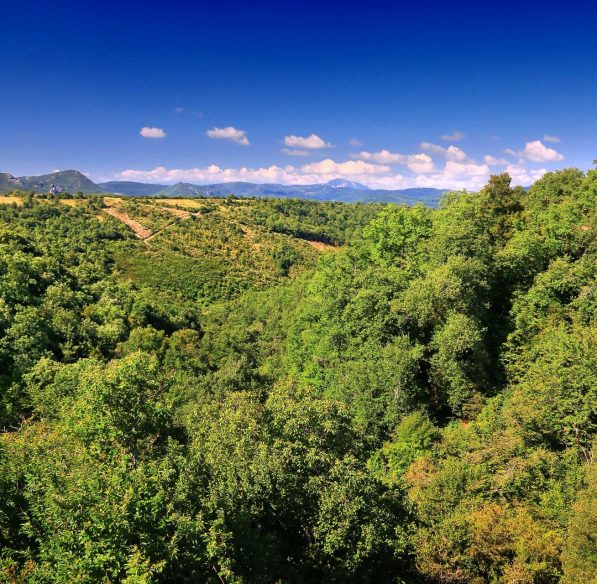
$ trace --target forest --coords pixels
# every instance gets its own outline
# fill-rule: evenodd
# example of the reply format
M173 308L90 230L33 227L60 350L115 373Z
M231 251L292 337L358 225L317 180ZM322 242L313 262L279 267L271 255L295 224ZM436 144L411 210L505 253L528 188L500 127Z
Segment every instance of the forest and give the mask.
M597 170L566 169L546 174L527 190L512 186L508 174L494 175L481 191L445 193L437 210L420 205L321 203L287 199L164 199L16 193L0 198L0 581L8 583L209 582L231 584L385 582L400 584L588 584L597 582L597 472L594 459L597 423Z

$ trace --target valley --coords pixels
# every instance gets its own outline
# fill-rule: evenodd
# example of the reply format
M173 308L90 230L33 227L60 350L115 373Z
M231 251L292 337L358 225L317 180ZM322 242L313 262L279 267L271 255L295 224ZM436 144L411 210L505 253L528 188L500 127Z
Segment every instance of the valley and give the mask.
M0 198L0 538L0 575L10 582L65 581L213 581L216 572L231 582L439 582L580 582L594 558L585 554L594 526L595 363L597 172L568 169L546 174L528 190L512 186L508 174L494 175L481 191L447 193L439 206L325 202L291 199L225 197L178 198L17 192Z

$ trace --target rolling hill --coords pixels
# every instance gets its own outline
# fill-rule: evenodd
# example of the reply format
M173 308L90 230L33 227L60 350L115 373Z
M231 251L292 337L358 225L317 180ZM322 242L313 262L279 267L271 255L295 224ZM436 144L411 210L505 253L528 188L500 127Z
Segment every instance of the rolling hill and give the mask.
M437 204L442 194L448 189L422 188L392 190L370 189L363 185L342 179L335 179L324 184L300 185L260 184L240 182L206 185L197 185L179 182L165 189L159 195L165 197L220 197L227 196L232 194L239 197L298 198L320 201L330 201L350 203L357 202L385 202L414 204L419 201L432 206Z

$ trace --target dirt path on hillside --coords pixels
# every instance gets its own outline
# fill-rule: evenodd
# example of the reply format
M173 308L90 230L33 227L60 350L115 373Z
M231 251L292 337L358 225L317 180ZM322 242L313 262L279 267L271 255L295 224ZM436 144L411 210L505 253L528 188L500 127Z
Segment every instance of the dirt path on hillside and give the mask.
M142 240L146 240L154 234L151 230L135 220L131 218L124 212L110 206L103 209L105 213L114 217L122 222L131 228L137 238Z
M163 206L156 206L156 208L166 211L172 215L174 219L156 231L153 231L132 218L126 213L116 208L120 203L119 199L106 197L105 196L104 201L107 207L103 209L103 212L116 218L128 226L132 230L136 237L149 245L152 240L162 232L180 221L185 220L193 216L202 216L201 212L191 212L173 207ZM331 251L335 252L340 251L341 247L328 244L323 242L304 239L296 237L297 240L303 241L318 251L322 252L327 251ZM246 237L251 240L254 238L255 232L249 226L237 222L238 227L241 229ZM252 245L258 247L260 246L252 241Z
M117 208L120 203L119 199L106 197L104 199L106 206L103 210L106 214L111 215L125 224L131 229L137 238L147 243L163 231L179 221L190 218L194 214L184 210L168 207L155 207L169 213L174 216L173 220L157 230L153 231L131 217L123 211Z
M305 242L310 245L314 248L319 251L333 251L335 252L340 251L341 247L328 244L323 242L303 239L301 240Z

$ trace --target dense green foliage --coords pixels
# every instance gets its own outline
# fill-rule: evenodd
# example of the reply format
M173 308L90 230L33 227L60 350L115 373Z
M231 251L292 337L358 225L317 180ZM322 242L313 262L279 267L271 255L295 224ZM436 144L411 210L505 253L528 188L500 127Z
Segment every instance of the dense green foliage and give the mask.
M143 246L124 245L114 255L122 277L163 292L176 293L205 305L217 300L230 299L249 289L264 289L314 264L319 252L312 246L345 243L379 211L380 205L358 205L351 207L337 203L317 203L293 200L243 200L229 199L174 199L165 204L162 199L146 200L123 200L118 208L156 234ZM176 211L183 214L183 218L171 215Z
M424 207L321 205L295 201L200 202L195 216L171 224L146 244L137 241L122 223L101 213L101 200L86 198L74 205L28 198L23 206L0 205L0 501L0 579L9 582L336 582L576 584L595 582L597 555L595 533L597 483L594 462L597 394L597 306L596 287L597 171L566 170L546 175L528 191L511 187L508 175L494 176L480 193L448 193L436 211ZM170 222L155 201L127 203L127 212L159 229ZM305 239L345 244L339 252L316 255Z
M368 204L358 203L349 206L341 203L320 203L298 199L261 200L257 199L251 204L239 205L235 206L242 212L241 220L254 222L272 231L310 240L321 241L326 243L340 245L349 242L363 226L367 224L381 209L383 205L372 203Z

